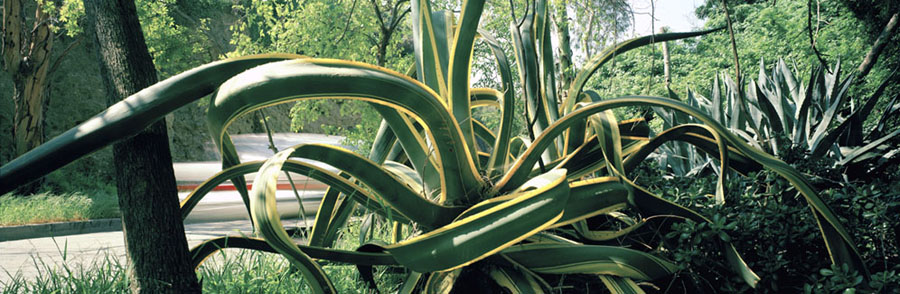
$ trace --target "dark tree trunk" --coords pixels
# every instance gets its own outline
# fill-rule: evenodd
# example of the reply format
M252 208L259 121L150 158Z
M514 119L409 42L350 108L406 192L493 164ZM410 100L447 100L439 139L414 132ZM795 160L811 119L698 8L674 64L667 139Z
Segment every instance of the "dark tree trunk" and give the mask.
M378 66L384 67L386 63L386 54L387 48L390 42L393 33L394 32L390 30L386 30L382 29L380 38L378 46L378 50L376 56L376 61Z
M189 261L189 254L182 220L180 216L174 176L164 120L159 120L134 137L115 144L113 150L116 169L119 201L124 229L132 293L200 293L200 287ZM85 2L85 8L93 26L99 47L98 55L102 61L101 70L108 89L108 103L111 104L157 82L156 72L144 40L134 4L130 1L97 0Z

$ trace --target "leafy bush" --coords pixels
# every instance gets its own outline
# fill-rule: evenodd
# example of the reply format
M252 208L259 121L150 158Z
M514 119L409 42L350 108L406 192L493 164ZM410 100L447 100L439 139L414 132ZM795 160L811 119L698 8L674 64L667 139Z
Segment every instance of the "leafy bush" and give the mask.
M881 178L872 178L862 181L848 182L841 180L840 171L832 168L835 160L819 159L799 159L794 163L798 170L812 178L818 187L822 187L823 200L828 203L860 244L860 253L873 274L871 279L866 282L864 273L847 269L812 257L827 254L827 248L817 241L820 237L812 212L796 204L803 203L790 184L769 171L754 172L743 178L731 178L728 183L729 191L737 191L741 194L726 206L716 206L709 197L701 196L715 190L715 182L706 176L689 180L666 180L667 172L650 165L640 168L638 183L647 185L667 198L687 207L693 207L719 221L719 225L685 222L672 224L666 239L672 249L669 255L673 260L685 262L677 277L684 283L672 283L678 287L685 284L688 291L712 293L766 293L787 292L838 293L850 288L861 293L891 293L900 287L900 281L895 274L900 263L900 244L897 239L900 222L895 216L900 210L900 186L896 170L890 171ZM723 232L738 249L751 267L759 273L761 279L755 290L724 272L721 253L709 248L710 241L722 239ZM781 154L803 154L802 147L781 149Z

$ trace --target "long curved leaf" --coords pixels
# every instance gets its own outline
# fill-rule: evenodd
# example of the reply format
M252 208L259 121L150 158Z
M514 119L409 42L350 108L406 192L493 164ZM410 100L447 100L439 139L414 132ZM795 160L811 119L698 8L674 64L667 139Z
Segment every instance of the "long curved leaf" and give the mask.
M484 7L484 0L468 0L463 2L459 18L460 18L452 43L453 47L451 52L450 67L448 76L449 90L449 108L458 123L472 158L477 158L474 134L472 128L471 109L469 105L470 96L469 91L471 72L471 61L478 24Z
M282 169L282 165L287 159L293 150L289 149L278 153L264 163L254 181L253 188L250 194L250 204L251 218L258 233L262 235L271 247L286 257L302 274L313 290L318 293L336 293L334 286L319 265L306 254L297 248L292 239L287 234L281 222L277 209L275 194L277 187L277 180Z
M448 12L432 12L430 1L424 0L413 0L410 4L414 48L417 78L440 95L442 101L446 101L449 94L447 83L449 68L449 56L451 35L452 17Z
M284 170L300 174L307 175L312 178L328 185L336 191L344 193L355 201L368 207L374 211L384 214L388 214L388 209L379 203L376 197L363 188L356 185L342 177L331 172L319 166L305 162L295 161L289 161L284 162ZM252 161L233 166L219 172L202 183L193 191L184 198L180 205L181 209L182 219L186 218L203 197L224 181L237 177L243 177L244 175L257 172L264 162L262 161ZM407 218L395 210L391 211L396 213L395 219L405 222L410 222Z
M387 251L393 255L400 263L414 271L421 272L446 271L456 269L480 260L514 244L550 226L561 217L569 194L569 188L565 180L565 170L553 170L529 182L540 187L528 191L511 200L482 211L463 217L444 227L396 244L386 246Z
M635 203L640 211L649 215L674 215L684 217L699 222L711 222L710 220L695 212L694 211L657 196L641 187L625 179L625 182L631 185ZM755 287L760 279L749 267L731 243L724 244L724 254L732 270L740 276L750 287Z
M496 137L488 165L488 174L490 175L496 172L502 172L502 167L504 167L508 161L509 144L512 134L513 113L515 108L515 90L512 81L511 67L505 53L500 45L491 34L483 30L479 30L479 33L482 38L489 46L497 63L498 71L500 75L502 88L503 92L500 125L496 133ZM473 88L473 94L477 92ZM495 98L500 99L499 95Z
M307 59L266 64L237 75L222 85L209 109L208 118L214 140L223 152L223 158L236 159L236 154L227 149L229 144L225 129L236 117L258 108L296 100L330 98L361 100L395 107L399 110L405 112L421 123L432 142L443 142L447 144L435 144L435 155L441 172L442 194L451 203L465 199L469 194L480 190L483 183L477 173L474 160L455 121L437 95L424 85L405 76L389 70L365 64L338 60L316 59Z
M571 192L562 217L551 227L558 227L566 225L594 216L614 210L623 208L627 205L630 192L628 188L619 182L618 178L614 177L601 177L582 181L578 181L570 183Z
M223 249L232 248L240 248L273 253L278 253L275 249L268 244L265 240L258 238L239 236L225 236L207 240L191 248L192 264L194 268L198 267L210 256ZM379 253L369 253L353 251L330 249L313 246L309 246L297 245L298 249L302 251L313 259L324 260L338 263L368 265L397 265L397 263L389 254Z
M423 226L434 228L449 223L463 210L458 207L449 207L434 203L408 186L400 179L371 161L348 150L333 146L321 144L304 144L288 148L283 151L290 151L289 156L313 159L330 165L348 174L368 186L377 195L377 201L384 201L383 206L392 207L408 218Z
M126 98L93 117L36 148L0 167L0 194L7 193L19 185L24 184L53 171L85 155L139 132L152 123L178 108L212 93L222 82L243 71L270 62L304 57L299 55L281 54L265 54L228 59L207 64L174 76L142 90Z
M709 126L723 137L727 143L751 159L774 171L787 180L803 195L813 210L826 243L833 262L837 264L844 263L861 272L866 272L866 268L849 234L828 206L824 203L815 190L800 173L785 163L748 145L739 138L729 132L720 124L708 116L680 102L665 98L640 96L627 96L619 98L597 102L579 109L565 116L545 130L516 162L509 172L493 187L494 191L505 191L521 182L523 177L529 173L523 166L533 166L536 162L540 153L552 143L553 138L557 137L572 124L581 121L596 113L616 107L641 105L665 107L688 114Z
M695 32L668 33L645 36L624 41L613 46L594 56L584 65L582 70L578 72L575 79L568 89L568 94L562 108L563 114L567 114L573 109L576 102L581 93L584 86L588 80L596 71L601 66L616 56L633 49L650 44L704 35L713 32L724 29L723 27L708 30Z
M584 245L549 243L532 243L513 247L503 250L502 253L529 269L539 273L558 274L586 273L611 275L641 280L653 280L667 276L678 270L676 265L661 258L639 251L616 246Z
M488 274L493 281L498 285L513 294L545 293L543 287L529 275L523 273L519 270L516 270L504 267L491 267Z

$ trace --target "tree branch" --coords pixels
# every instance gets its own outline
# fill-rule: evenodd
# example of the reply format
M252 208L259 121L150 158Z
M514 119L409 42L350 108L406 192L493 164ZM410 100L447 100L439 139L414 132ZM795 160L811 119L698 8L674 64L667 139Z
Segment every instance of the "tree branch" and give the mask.
M725 12L726 16L727 24L733 51L735 66L736 78L739 85L741 80L741 75L739 59L736 44L735 37L732 26L732 22L730 16L727 4L727 0L722 0L723 4L723 8Z
M47 73L48 76L52 74L58 67L61 63L61 62L64 58L70 51L72 49L78 45L81 41L83 38L83 34L82 34L73 42L68 45L66 49L57 57L56 61L52 64Z
M369 0L372 5L376 13L376 18L382 30L386 28L385 24L384 23L383 16L380 8L376 0Z
M347 31L348 31L349 25L352 19L353 13L354 13L357 2L358 1L354 0L352 3L350 12L344 27L341 34L335 43L338 44L342 41L345 36Z
M859 74L856 79L860 80L867 75L877 60L880 54L891 38L897 26L898 20L898 13L894 13L869 51L860 65L857 70Z
M828 70L828 64L822 55L818 50L816 46L816 40L813 35L812 28L812 21L811 23L812 15L812 0L808 0L807 7L808 5L807 22L807 30L810 43L811 47L822 66ZM818 25L818 12L817 14L817 27Z

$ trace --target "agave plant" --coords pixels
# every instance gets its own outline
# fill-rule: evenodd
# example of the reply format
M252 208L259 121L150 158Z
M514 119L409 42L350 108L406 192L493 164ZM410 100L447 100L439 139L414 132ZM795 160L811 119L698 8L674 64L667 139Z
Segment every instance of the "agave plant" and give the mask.
M840 62L827 71L820 65L812 71L807 82L803 83L782 59L773 66L771 74L766 74L764 63L760 62L758 80L750 80L742 87L736 83L726 73L716 77L712 83L712 89L709 99L689 90L687 94L687 103L710 115L755 147L780 157L785 156L779 153L788 148L800 148L808 158L831 157L839 168L883 167L897 159L895 155L900 148L889 143L900 134L900 130L885 131L885 123L897 113L890 108L883 112L878 124L863 132L863 124L870 115L894 76L888 77L862 105L854 105L847 91L854 82L852 74L841 80L841 66ZM694 170L708 166L707 158L688 149L675 146L668 151L688 160L673 160L673 170L680 175L685 170ZM696 120L663 109L657 109L667 126ZM840 112L849 105L851 112L842 118ZM895 100L887 104L894 105Z
M428 0L411 1L417 79L376 66L354 62L283 55L259 55L221 61L198 67L149 87L42 146L0 168L0 190L6 191L127 135L187 103L214 92L208 113L209 128L223 156L223 170L198 187L181 205L185 216L211 188L229 179L244 188L243 174L257 173L251 191L243 193L258 237L235 236L210 240L193 249L196 265L218 249L234 247L281 253L302 274L317 293L336 292L321 263L354 264L372 288L372 265L387 265L407 269L408 275L399 292L447 293L460 283L468 283L464 271L480 273L513 293L552 291L547 279L560 275L583 274L597 278L614 293L643 292L635 281L650 282L673 275L679 267L654 248L635 246L650 230L643 226L651 217L710 222L705 216L660 197L633 182L628 175L658 147L670 141L687 142L719 156L721 168L746 172L767 167L787 179L805 197L815 215L833 262L866 273L850 235L805 179L791 167L749 145L708 114L669 98L631 96L605 100L582 87L592 74L615 55L646 44L710 33L673 33L630 39L590 59L567 89L566 99L558 104L546 2L541 0L530 6L523 21L512 25L514 47L522 90L514 89L509 60L491 34L477 29L485 1L465 1L457 18L446 12L432 12ZM311 144L287 148L265 161L240 163L226 128L235 118L259 108L304 99L352 99L368 102L385 118L368 159L339 147ZM329 185L308 238L298 243L287 234L278 215L274 196L277 175L285 171L303 174ZM358 205L393 223L391 239L363 244L355 251L333 249L338 230L346 225ZM628 106L654 106L694 117L700 124L679 124L652 138L647 123L641 119L618 121L610 110ZM470 89L472 49L479 39L492 49L503 89ZM709 240L719 245L730 269L752 287L759 279L741 258L735 247L725 240ZM511 128L514 102L525 101L530 138L514 137ZM470 114L473 107L492 106L501 109L501 125L492 131ZM588 226L588 219L609 216L623 221L627 226L613 229ZM342 171L337 173L297 158L322 162ZM726 194L721 177L715 197L724 203Z

